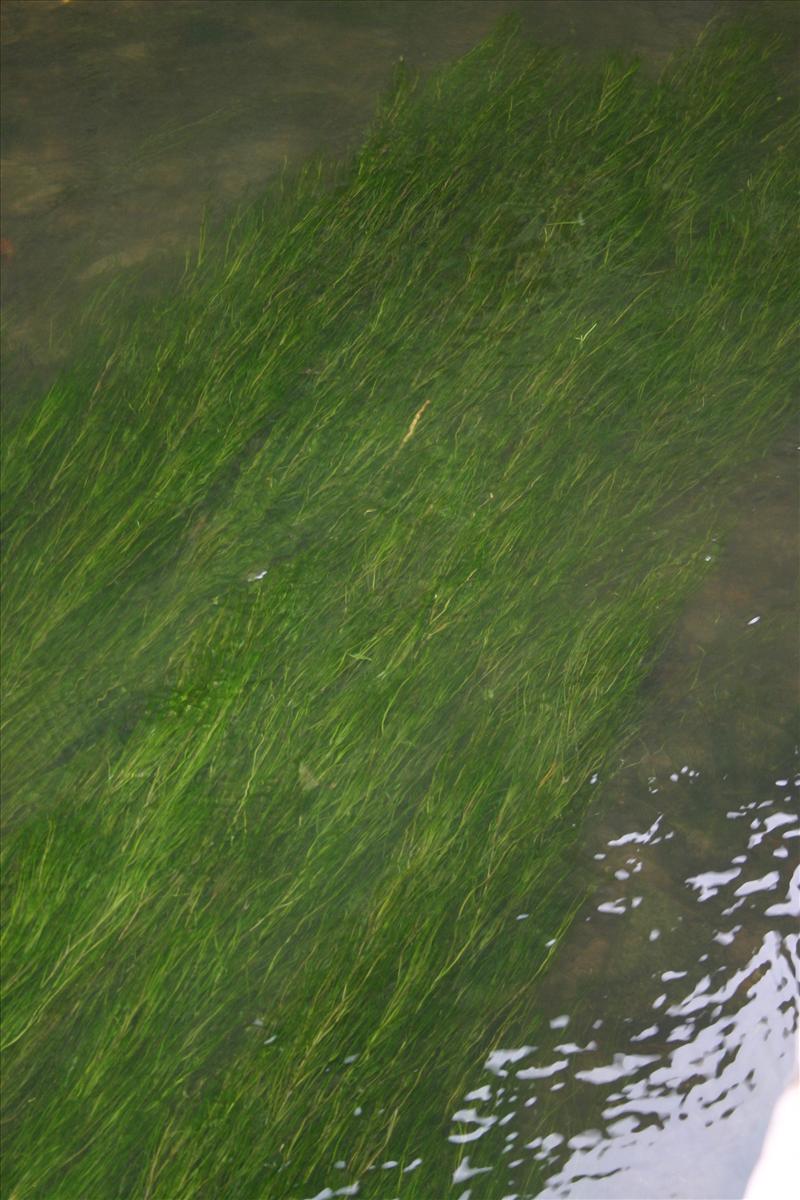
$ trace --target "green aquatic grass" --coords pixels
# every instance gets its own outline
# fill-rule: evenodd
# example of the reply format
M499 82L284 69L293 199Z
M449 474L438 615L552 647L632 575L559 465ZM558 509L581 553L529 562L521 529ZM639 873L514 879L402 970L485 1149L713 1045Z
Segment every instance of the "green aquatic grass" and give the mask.
M4 445L3 644L4 1146L9 1197L294 1198L360 1181L360 1196L443 1196L460 1155L445 1139L462 1091L499 1038L529 1036L536 1024L535 983L580 898L568 855L590 794L589 773L612 761L636 719L639 689L682 600L703 574L717 504L738 463L764 449L787 421L795 379L797 120L779 94L770 60L778 48L751 29L715 28L653 86L631 64L612 59L595 70L530 45L509 25L459 63L418 86L401 71L363 149L349 164L315 166L226 229L206 232L176 292L145 309L107 298L96 305L75 365L14 419Z

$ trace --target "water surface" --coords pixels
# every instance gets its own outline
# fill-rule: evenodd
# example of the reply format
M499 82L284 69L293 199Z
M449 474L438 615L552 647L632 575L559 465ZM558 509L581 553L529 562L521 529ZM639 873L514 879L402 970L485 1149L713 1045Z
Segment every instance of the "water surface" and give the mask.
M773 1105L796 1073L800 972L800 760L798 756L796 606L796 447L788 439L783 449L755 469L730 505L739 522L722 549L713 539L708 546L717 570L689 605L650 683L651 708L623 767L605 787L587 821L580 876L594 891L562 946L540 991L541 1008L529 1043L495 1049L455 1117L451 1141L464 1146L464 1170L454 1184L457 1195L599 1198L678 1197L732 1198L742 1195L761 1146Z
M574 886L593 892L540 988L538 1008L513 1044L492 1044L487 1012L487 1055L469 1090L454 1108L445 1154L455 1158L454 1197L741 1196L775 1099L791 1073L800 998L797 929L800 904L796 735L796 543L795 446L786 444L767 462L746 473L729 511L737 532L732 540L708 543L715 570L685 614L650 684L646 722L614 780L597 779L598 801L589 817ZM425 71L470 49L505 11L520 11L529 32L589 54L619 46L640 53L653 69L678 45L689 43L720 6L709 0L686 3L572 2L310 3L49 3L3 5L4 87L3 199L5 331L12 354L8 383L26 386L44 379L68 355L71 312L101 284L139 273L142 291L174 281L206 210L221 217L315 152L343 154L358 144L399 55ZM349 1176L345 1156L320 1195L351 1195L372 1185ZM446 1028L441 1038L458 1042L458 1029ZM527 920L522 896L517 921Z

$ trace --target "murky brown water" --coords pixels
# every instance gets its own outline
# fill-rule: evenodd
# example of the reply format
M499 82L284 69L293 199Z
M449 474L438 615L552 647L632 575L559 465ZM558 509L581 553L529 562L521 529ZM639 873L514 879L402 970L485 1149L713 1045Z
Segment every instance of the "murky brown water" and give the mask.
M519 12L527 32L592 56L615 47L637 52L650 67L658 67L675 47L688 44L724 5L714 0L244 0L6 0L2 5L2 286L8 395L20 384L46 379L69 352L72 314L99 285L138 271L137 287L157 286L178 276L185 253L196 241L204 211L222 216L315 153L341 154L358 145L399 56L424 72L469 50L505 12ZM773 4L776 24L790 23L790 5Z
M514 1047L498 1047L459 1110L451 1141L464 1148L454 1196L740 1196L776 1096L789 1074L798 1003L798 800L791 786L796 768L796 446L788 443L748 475L730 505L737 532L730 541L708 543L716 568L687 611L650 685L649 718L615 780L605 787L587 826L583 873L596 890L541 991L547 1030ZM399 55L425 71L470 49L506 11L520 11L528 31L588 54L624 46L656 68L676 46L690 42L721 6L713 0L581 0L522 3L500 0L303 1L98 0L4 0L3 21L3 289L7 392L45 380L68 354L71 314L100 283L140 270L140 288L175 279L206 209L221 216L315 152L343 153L358 144ZM332 1171L329 1195L353 1185L345 1169ZM793 5L771 6L776 22L791 22Z
M594 881L595 892L561 948L539 996L546 1027L517 1047L498 1047L465 1099L451 1141L464 1145L466 1167L453 1190L462 1197L565 1196L590 1200L654 1197L729 1198L741 1196L760 1149L773 1105L795 1071L800 987L800 763L797 741L797 445L788 442L754 469L730 504L738 522L723 551L711 540L707 552L720 561L702 591L692 600L651 681L651 707L641 733L587 823L584 875Z

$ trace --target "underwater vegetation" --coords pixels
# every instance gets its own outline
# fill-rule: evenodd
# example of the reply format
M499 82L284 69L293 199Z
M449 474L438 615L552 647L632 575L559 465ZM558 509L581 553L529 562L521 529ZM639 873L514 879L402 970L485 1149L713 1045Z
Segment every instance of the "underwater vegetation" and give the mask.
M715 26L654 83L619 58L591 67L525 41L510 23L458 63L419 84L401 69L362 149L346 164L316 163L223 229L206 229L179 285L156 304L105 296L90 313L72 367L10 419L3 451L3 1125L5 1193L14 1200L297 1198L359 1182L361 1196L444 1196L460 1157L444 1136L470 1071L507 1037L536 1029L535 987L581 897L568 858L598 770L611 769L638 716L641 686L685 597L704 575L717 504L740 464L766 450L786 425L796 391L798 127L773 65L780 47L753 27Z

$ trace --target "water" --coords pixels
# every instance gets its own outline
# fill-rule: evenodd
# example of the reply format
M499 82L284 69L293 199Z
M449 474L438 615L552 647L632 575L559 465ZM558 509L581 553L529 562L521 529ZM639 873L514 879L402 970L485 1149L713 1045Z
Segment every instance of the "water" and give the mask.
M800 985L797 921L800 916L800 867L796 866L800 819L796 777L782 775L768 786L708 780L688 764L675 780L656 777L639 798L642 823L633 825L635 802L626 806L626 819L596 853L602 872L599 887L579 925L561 950L542 992L543 1011L549 1014L543 1035L517 1058L511 1046L489 1058L455 1123L450 1142L463 1145L472 1168L492 1165L483 1187L475 1182L471 1194L590 1197L731 1197L741 1195L763 1139L772 1106L792 1076ZM709 823L699 815L710 807L714 813L714 845L707 843ZM503 1193L492 1177L503 1176Z
M796 446L790 441L754 469L729 504L738 521L722 552L714 539L708 545L718 567L682 616L650 683L650 709L613 780L594 779L601 795L587 820L575 881L591 893L544 978L529 1025L515 1041L494 1045L452 1113L448 1148L455 1164L451 1194L455 1200L530 1200L534 1197L629 1200L662 1197L725 1200L742 1196L762 1144L773 1105L796 1072L800 1000L800 756L796 720L798 661L796 638ZM344 1167L332 1172L330 1194L359 1182L373 1195L369 1181L352 1180ZM522 904L515 920L527 920Z
M503 1083L513 1117L502 1130L522 1152L495 1145L494 1162L518 1161L510 1177L536 1179L535 1195L583 1197L740 1197L761 1147L772 1107L795 1073L800 1001L800 779L796 719L797 650L794 631L796 595L796 474L790 444L757 472L735 502L742 515L713 578L689 606L651 684L657 700L639 739L643 753L620 771L588 826L585 854L592 859L596 889L542 989L542 1005L556 1025ZM563 1062L555 1078L526 1075L526 1069Z
M746 478L730 505L738 531L723 553L710 541L715 573L687 610L651 682L647 720L614 781L600 780L575 881L593 892L542 985L530 1032L513 1045L487 1045L486 1062L457 1106L443 1152L455 1161L453 1197L548 1196L740 1196L760 1146L772 1104L791 1075L800 996L798 950L800 812L796 787L795 448L787 444ZM403 3L81 3L5 3L4 8L4 299L11 382L43 381L69 352L69 314L99 283L139 270L142 289L174 280L206 207L220 216L316 151L343 153L358 143L398 55L427 70L466 51L508 10L521 10L528 31L587 52L624 45L656 67L675 46L691 41L719 6L713 3ZM345 1194L359 1182L332 1164L328 1194Z
M18 385L43 383L69 355L73 314L99 286L136 275L139 289L163 287L179 276L185 253L194 247L204 211L222 217L316 153L342 154L358 146L399 57L425 72L470 50L505 12L520 12L526 32L590 55L621 47L641 55L648 68L657 68L674 48L691 43L708 20L724 6L714 0L637 0L554 0L516 3L512 0L252 0L153 2L149 0L6 0L2 7L2 261L6 396ZM787 24L791 5L776 5L774 21Z

